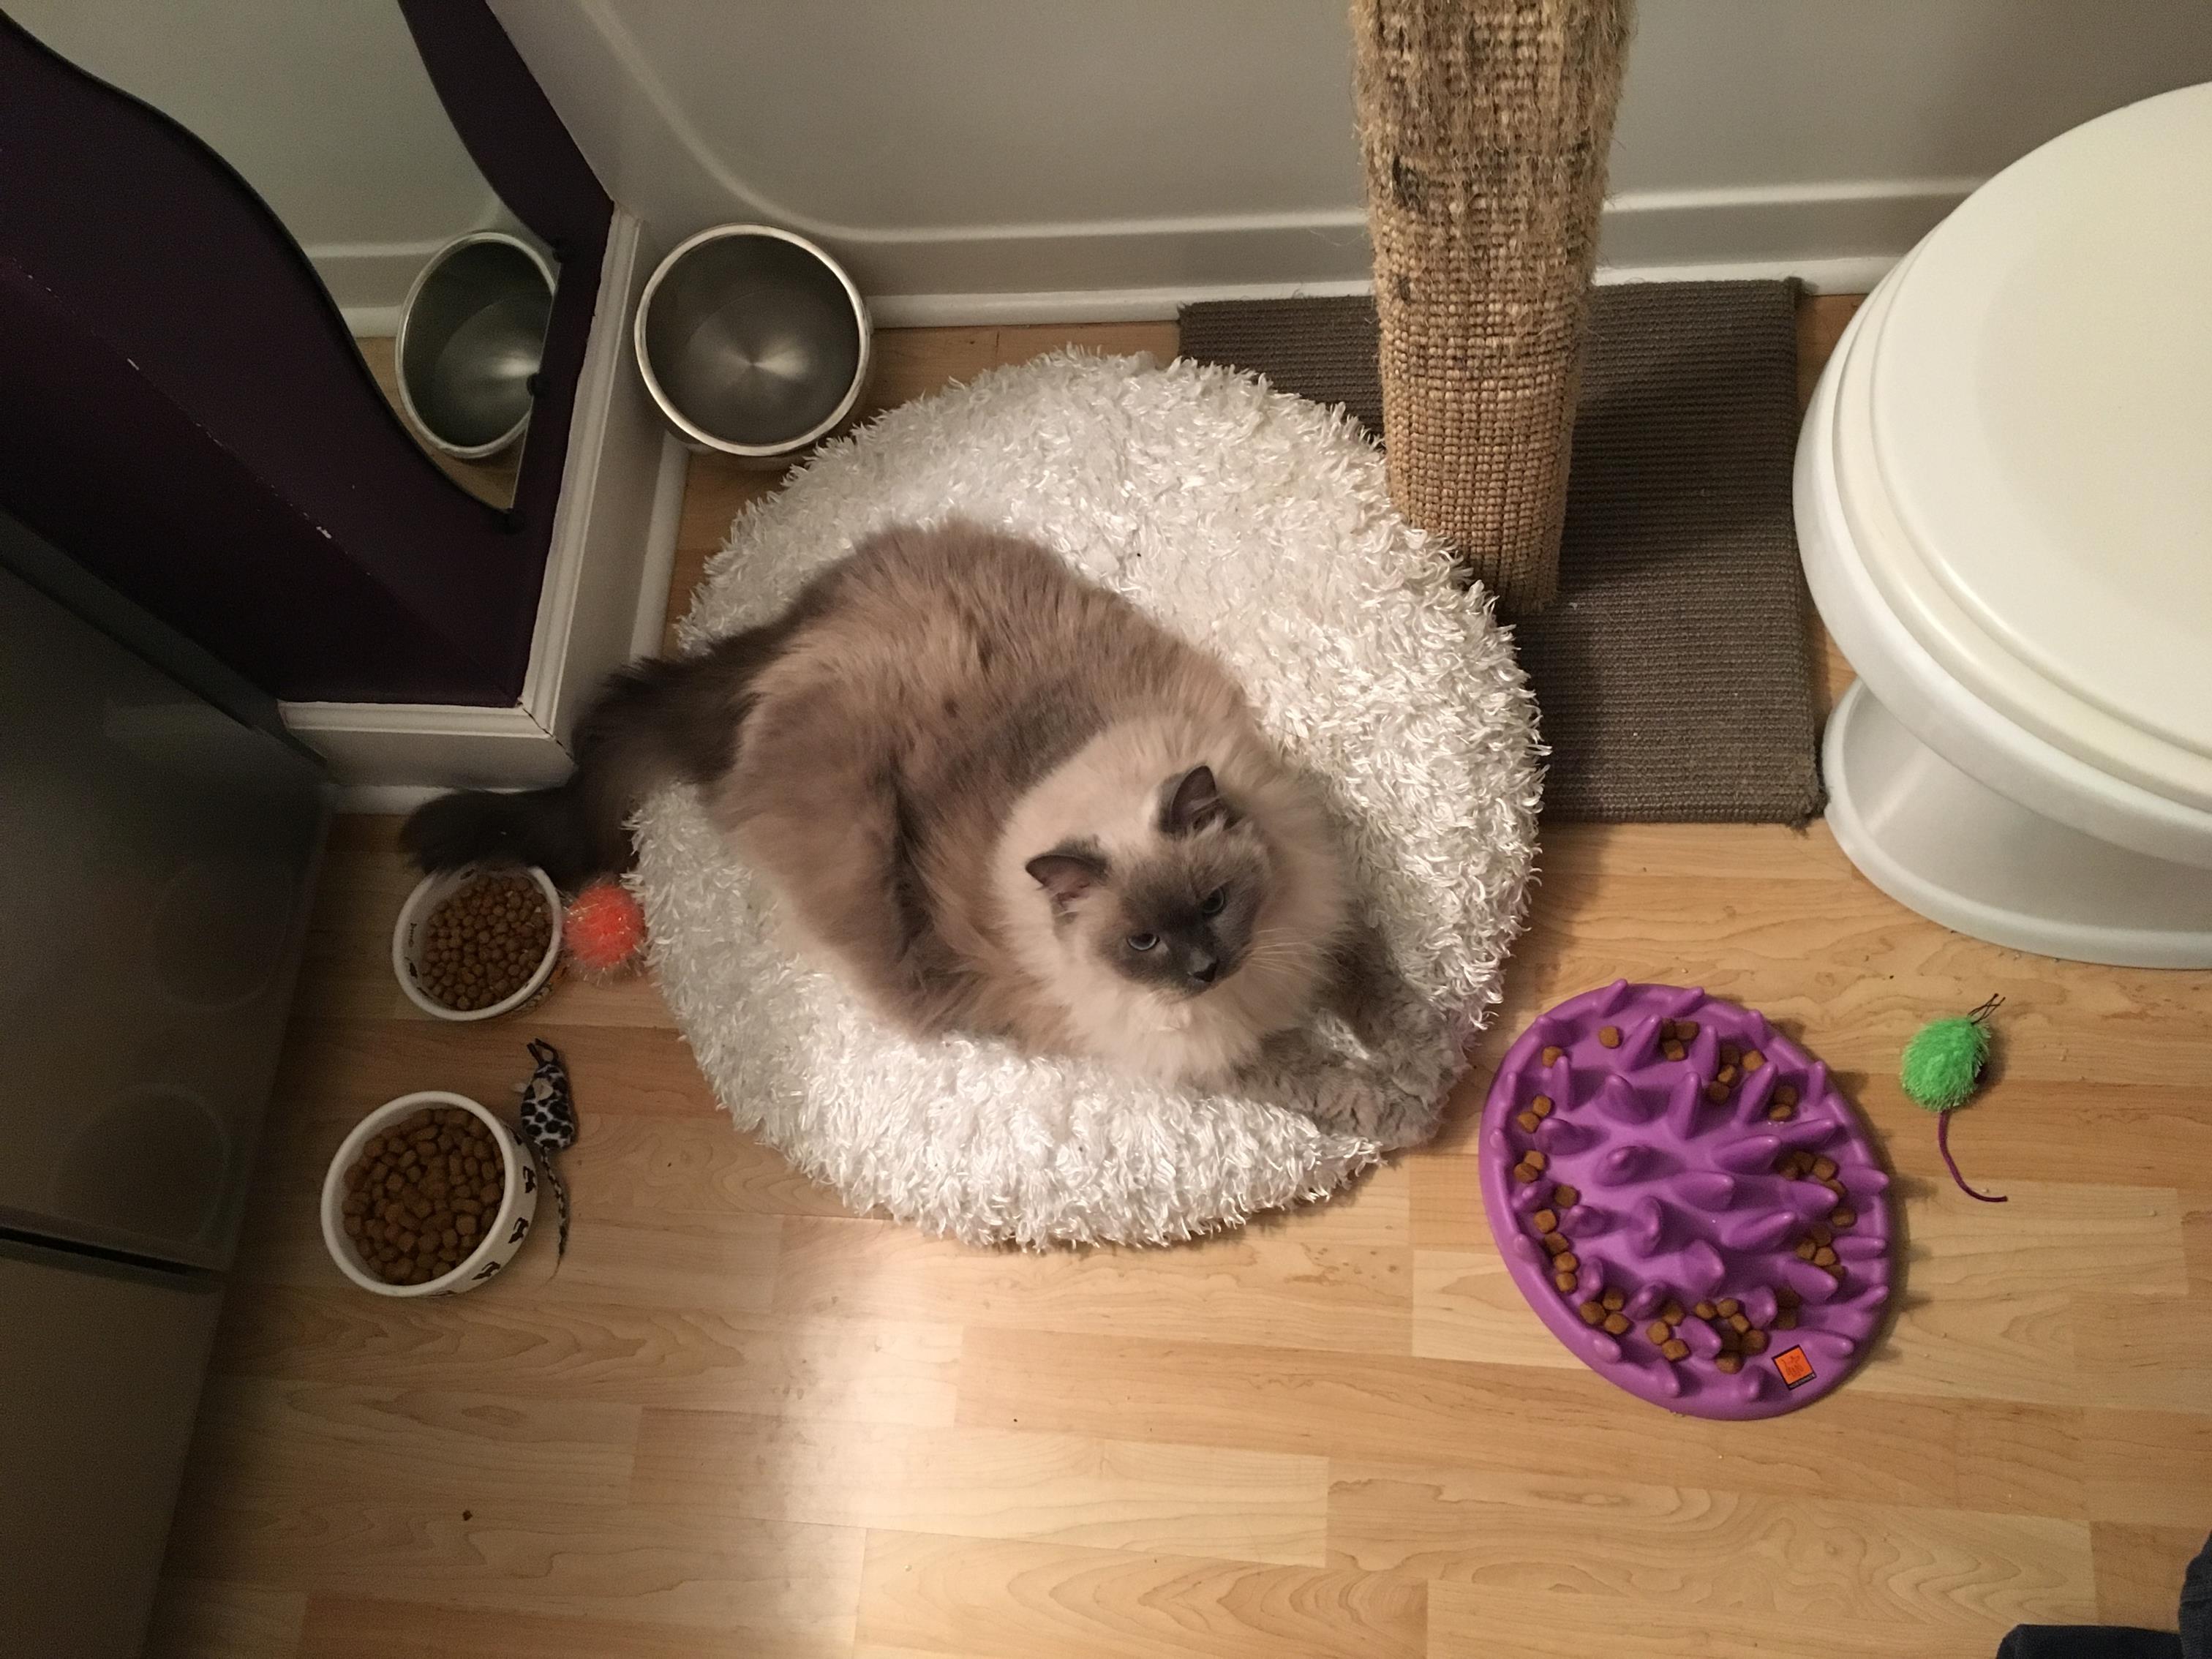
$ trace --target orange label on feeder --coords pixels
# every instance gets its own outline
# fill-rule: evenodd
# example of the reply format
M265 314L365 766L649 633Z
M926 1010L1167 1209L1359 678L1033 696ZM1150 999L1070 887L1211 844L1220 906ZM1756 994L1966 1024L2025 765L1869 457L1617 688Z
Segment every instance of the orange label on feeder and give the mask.
M1802 1347L1793 1347L1776 1356L1773 1361L1776 1370L1787 1386L1793 1389L1812 1379L1815 1373Z

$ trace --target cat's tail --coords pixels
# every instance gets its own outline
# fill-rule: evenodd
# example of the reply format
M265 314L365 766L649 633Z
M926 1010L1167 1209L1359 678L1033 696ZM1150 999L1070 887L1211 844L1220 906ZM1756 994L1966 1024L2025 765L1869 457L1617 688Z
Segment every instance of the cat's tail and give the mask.
M625 823L651 792L671 781L710 784L730 770L753 679L780 650L787 629L777 624L731 636L696 658L648 659L615 672L580 725L574 743L576 765L568 781L557 787L516 793L465 791L439 797L415 811L402 830L403 847L425 872L447 872L480 861L536 864L564 891L628 868L635 858Z

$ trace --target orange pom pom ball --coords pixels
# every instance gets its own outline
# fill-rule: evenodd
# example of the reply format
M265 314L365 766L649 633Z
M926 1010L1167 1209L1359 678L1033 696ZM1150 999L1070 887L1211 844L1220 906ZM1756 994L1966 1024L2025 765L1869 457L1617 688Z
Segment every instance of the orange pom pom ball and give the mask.
M563 946L575 965L586 973L605 974L615 972L629 963L645 942L647 929L641 907L628 890L615 881L599 881L583 888L568 904L563 918Z

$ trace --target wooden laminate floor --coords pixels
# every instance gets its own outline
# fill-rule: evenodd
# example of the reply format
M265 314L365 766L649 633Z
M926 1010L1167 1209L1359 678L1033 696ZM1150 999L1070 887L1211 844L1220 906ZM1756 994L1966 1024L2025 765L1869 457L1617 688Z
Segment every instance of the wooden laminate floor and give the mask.
M2212 977L2067 965L1972 943L1902 911L1854 874L1823 827L1556 827L1489 1054L1552 999L1620 975L1700 983L1771 1012L1843 1074L1898 1168L1906 1244L1899 1316L1886 1344L1838 1395L1792 1418L1733 1426L1668 1416L1576 1366L1522 1304L1487 1237L1466 1128L1486 1075L1478 1068L1439 1144L1374 1173L1349 1199L1185 1249L1034 1257L968 1249L847 1212L726 1126L649 984L564 987L524 1021L448 1028L410 1015L390 981L385 940L408 881L385 820L341 825L173 1543L154 1651L245 1659L666 1659L691 1655L1253 1659L1761 1654L1859 1659L1987 1655L2014 1621L2170 1620L2182 1566L2212 1520ZM331 1147L361 1112L403 1091L439 1085L495 1102L525 1075L533 1032L569 1056L586 1128L569 1161L580 1218L566 1266L537 1246L489 1291L431 1305L374 1300L340 1282L315 1235L313 1194ZM2004 994L2002 1080L1957 1124L1955 1149L2005 1206L1969 1203L1941 1176L1930 1121L1899 1097L1894 1056L1919 1021ZM1171 349L1170 326L893 332L880 392L890 402L1061 341ZM684 512L679 594L762 478L699 463ZM1812 355L1826 350L1850 302L1813 301L1804 318Z

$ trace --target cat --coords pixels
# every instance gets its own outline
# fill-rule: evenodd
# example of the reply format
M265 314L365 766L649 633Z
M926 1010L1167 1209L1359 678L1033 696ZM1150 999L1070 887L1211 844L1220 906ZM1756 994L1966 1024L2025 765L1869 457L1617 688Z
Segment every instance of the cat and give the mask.
M1268 744L1229 671L1034 542L960 522L883 530L814 579L781 617L684 658L653 659L617 672L578 731L575 773L560 787L519 794L466 792L428 802L406 824L404 845L427 871L495 860L539 864L564 888L629 866L626 817L651 791L672 780L693 783L735 850L776 886L799 935L882 1016L918 1037L959 1031L1008 1039L1027 1053L1086 1054L1163 1083L1220 1085L1255 1059L1270 1037L1305 1024L1342 981L1353 927L1348 876L1319 793Z

